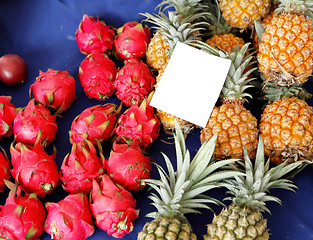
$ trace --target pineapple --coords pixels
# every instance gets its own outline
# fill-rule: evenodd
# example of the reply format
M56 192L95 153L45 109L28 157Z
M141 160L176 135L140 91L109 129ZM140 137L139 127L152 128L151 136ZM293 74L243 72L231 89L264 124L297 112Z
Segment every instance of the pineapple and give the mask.
M210 31L205 35L209 36L205 42L211 46L216 47L225 51L229 53L235 48L236 48L238 45L240 49L245 43L244 39L243 38L236 35L237 31L229 25L221 15L221 13L220 9L218 5L212 3L211 0L207 0L207 3L209 7L210 16L209 20L210 26Z
M271 5L271 0L243 0L245 1L239 0L219 0L219 4L222 14L227 23L234 28L245 29L253 25L255 21L259 21L265 17L269 12Z
M269 195L269 190L273 188L277 188L289 190L294 190L296 187L291 181L283 178L287 174L299 166L302 162L297 162L286 166L286 163L282 163L276 167L270 168L270 161L265 161L264 150L262 140L260 137L254 165L249 158L246 149L245 151L244 164L242 163L245 176L236 176L235 179L227 180L225 184L229 191L228 192L233 196L225 198L228 200L232 200L232 203L227 207L222 210L220 214L214 217L212 223L207 226L207 233L204 237L204 240L209 240L213 239L218 240L226 239L233 240L240 239L261 240L265 240L269 239L269 232L267 228L267 222L262 213L266 211L270 213L270 211L266 206L266 201L271 201L281 203L279 198ZM242 167L233 165L232 167L239 170Z
M259 69L269 81L274 81L280 85L291 85L294 83L304 83L312 73L313 69L313 27L311 15L312 15L312 0L307 1L293 0L283 0L276 10L277 14L267 26L260 42L257 57Z
M279 164L286 161L289 163L300 161L312 162L313 154L313 108L306 103L305 100L292 96L290 97L282 96L266 106L261 116L259 128L260 133L264 140L265 150L266 155L270 157L271 161L276 164Z
M189 152L186 148L183 134L177 121L175 121L176 130L174 135L177 161L177 170L175 171L170 159L163 153L168 171L168 173L158 165L157 166L160 176L160 180L152 179L143 180L157 192L153 193L149 196L158 211L150 213L146 216L154 218L151 222L147 222L144 226L142 231L138 235L138 240L152 240L161 239L174 240L178 239L191 240L198 239L193 232L190 224L185 216L188 213L198 213L197 208L202 208L211 209L208 204L221 204L218 200L203 194L205 192L211 189L218 188L221 182L234 176L244 175L242 172L235 170L217 170L220 168L238 160L232 159L221 161L214 161L213 156L216 138L216 135L209 141L202 145L193 159L191 161Z
M203 50L223 57L231 59L232 63L226 80L222 89L220 106L215 106L206 127L201 130L200 139L202 143L211 138L214 134L218 133L217 144L215 150L215 157L219 159L234 158L243 158L243 146L245 146L248 152L248 157L254 157L257 148L258 136L257 119L243 106L246 98L252 96L244 90L253 86L249 83L254 79L249 77L250 73L256 69L251 67L252 61L251 63L252 55L246 55L249 43L245 44L239 51L239 47L235 48L230 54L225 53L221 55L221 51L216 50L208 45L199 42ZM251 68L247 71L245 70Z
M207 25L206 21L208 13L206 12L207 6L202 4L200 0L163 0L157 7L161 11L156 15L152 15L148 13L142 14L143 16L147 17L147 21L155 25L156 31L147 48L146 57L147 64L152 68L158 70L167 65L168 60L175 46L177 41L186 42L193 39L198 39L200 36L198 25ZM162 10L171 9L174 8L174 11L170 11L168 18ZM189 26L181 26L186 23Z
M199 0L187 0L185 1L169 0L167 1L163 1L159 7L165 8L174 7L175 11L168 11L167 15L161 11L157 14L144 13L142 15L146 17L146 21L155 25L156 31L148 47L147 54L147 63L153 68L157 69L159 72L157 76L157 84L161 77L166 66L169 58L177 42L179 41L186 44L190 44L200 37L200 31L207 22L197 20L201 19L201 20L205 19L208 12L204 12L202 8L206 9L206 6L201 4ZM156 114L162 124L165 133L172 134L175 128L174 125L174 117L173 115L157 109ZM195 127L195 125L182 119L178 119L178 120L182 127L185 138ZM166 48L162 47L166 46ZM155 87L157 87L156 83Z

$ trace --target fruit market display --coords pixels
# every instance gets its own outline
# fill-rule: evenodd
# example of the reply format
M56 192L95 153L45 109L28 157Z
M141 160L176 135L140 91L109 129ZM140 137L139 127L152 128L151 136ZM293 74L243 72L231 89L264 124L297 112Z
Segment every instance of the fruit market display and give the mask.
M77 240L122 239L135 240L168 239L172 240L219 239L308 239L312 234L313 161L313 85L311 81L313 66L313 14L312 1L277 1L181 0L85 1L63 0L49 2L30 0L26 3L20 0L14 2L8 1L0 2L0 26L4 28L0 40L0 155L0 239L32 239L36 240L61 239ZM205 129L150 106L150 102L178 41L215 56L231 60L231 66L219 97ZM205 81L214 81L208 71ZM20 10L14 15L17 4Z

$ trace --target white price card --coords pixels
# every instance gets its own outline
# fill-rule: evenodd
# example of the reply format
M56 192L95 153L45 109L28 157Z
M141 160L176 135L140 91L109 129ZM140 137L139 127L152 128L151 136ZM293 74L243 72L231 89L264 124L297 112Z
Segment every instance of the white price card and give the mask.
M170 59L160 80L149 105L204 128L208 121L221 91L231 64L231 60L215 56L183 43L178 42L174 49Z

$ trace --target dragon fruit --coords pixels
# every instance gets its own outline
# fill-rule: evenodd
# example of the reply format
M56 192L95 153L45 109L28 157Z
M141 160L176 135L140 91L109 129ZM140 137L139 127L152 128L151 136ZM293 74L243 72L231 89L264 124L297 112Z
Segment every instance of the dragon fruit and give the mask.
M114 46L117 57L121 60L136 59L141 59L145 58L148 45L151 39L151 33L148 27L143 26L142 24L136 21L132 21L126 23L121 27L117 29L117 35L114 41Z
M82 142L85 140L90 140L95 146L98 142L102 143L108 141L112 136L115 125L118 117L121 111L121 105L119 108L116 104L110 103L102 105L96 105L85 109L81 114L76 117L72 123L71 129L69 132L70 137L70 141L73 145L74 142Z
M72 103L76 100L76 81L71 74L67 71L62 71L50 69L46 72L40 71L38 76L35 81L30 87L30 96L32 92L35 99L39 102L46 106L52 113L56 115L61 113L70 107Z
M20 109L15 106L11 101L12 98L9 96L0 96L0 139L1 141L2 137L7 137L11 136L13 132L12 128L13 126L13 122L17 114Z
M55 148L53 153L50 155L46 153L44 148L38 140L34 146L28 146L20 142L15 144L15 146L13 142L10 147L12 168L11 171L13 177L20 185L23 190L28 193L36 193L39 197L43 198L47 194L52 192L59 183L59 171L56 162L56 153ZM40 139L40 136L37 138Z
M106 54L98 53L94 53L88 55L82 62L79 68L79 72L78 77L86 95L91 98L95 98L101 100L105 100L111 96L115 92L114 82L116 77L117 71L115 64Z
M75 34L76 40L78 47L83 54L87 55L90 53L100 52L101 53L106 53L113 48L115 33L111 26L107 26L104 21L100 21L99 18L95 19L95 17L91 17L85 14L79 25L79 27Z
M121 100L124 105L128 107L145 98L152 90L155 83L155 78L146 64L136 59L131 59L133 60L128 60L124 61L124 66L118 71L116 79L114 84L116 89L116 93L117 97Z
M153 141L154 141L158 138L161 124L157 117L154 113L153 107L149 105L151 99L152 93L139 104L134 104L129 108L122 114L120 116L117 122L117 126L114 130L115 135L118 137L124 137L129 138L138 143L142 149L148 149Z
M96 220L96 225L101 229L107 232L107 234L118 238L122 237L133 230L133 221L137 218L139 214L139 210L136 210L136 201L133 197L131 193L113 182L108 175L103 175L100 183L94 180L93 183L93 188L91 194L91 200L90 205L91 211L93 215Z
M39 132L41 132L41 137L40 141L43 146L46 146L50 144L55 140L55 136L57 131L56 116L52 116L50 112L43 104L39 103L35 103L35 99L31 99L26 107L23 108L17 115L14 120L13 125L13 132L15 137L15 141L30 145L34 145L37 139Z
M20 240L23 239L34 240L38 240L44 230L44 224L46 217L46 212L44 207L41 201L37 197L36 193L26 194L21 197L21 190L17 184L12 187L7 199L5 205L1 207L0 216L0 239Z
M72 148L70 153L66 155L63 161L61 168L61 179L63 183L63 189L68 192L73 193L81 193L89 194L92 188L92 182L95 178L97 182L100 181L101 177L104 173L105 165L105 160L102 151L101 145L99 144L99 157L96 149L90 141L86 140L83 142L73 143Z
M3 192L5 188L5 184L4 179L8 180L10 177L10 164L7 156L4 150L3 149L3 154L1 151L0 154L0 192Z
M64 239L71 240L83 240L89 237L94 233L94 229L92 215L90 210L88 198L82 192L77 194L71 194L67 196L62 200L56 203L52 202L47 202L46 205L47 213L47 217L45 222L45 226L44 230L51 235L51 238L60 240Z
M142 150L137 143L131 140L130 141L126 140L126 142L117 140L113 144L111 152L107 162L107 173L115 183L119 184L129 191L135 191L143 189L144 185L142 180L151 178L150 169L151 171L151 159L143 154Z

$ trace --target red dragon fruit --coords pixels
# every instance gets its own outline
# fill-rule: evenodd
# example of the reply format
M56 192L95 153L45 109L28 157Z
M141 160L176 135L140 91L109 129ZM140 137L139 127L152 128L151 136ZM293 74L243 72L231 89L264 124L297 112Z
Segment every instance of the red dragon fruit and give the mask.
M108 141L112 136L115 125L118 117L121 111L121 105L119 108L116 104L110 103L102 105L96 105L85 109L81 114L76 117L72 123L71 129L69 133L70 137L70 141L73 145L74 142L82 142L85 140L90 140L95 146L98 142L102 143Z
M111 96L115 92L114 82L116 77L117 71L115 64L107 55L100 53L94 53L88 55L82 62L79 68L79 72L78 77L82 86L83 86L86 95L91 98L95 98L101 100L105 100Z
M10 166L8 158L4 150L3 149L3 154L1 151L0 154L0 192L3 192L5 188L5 184L4 179L8 180L10 177Z
M139 214L139 210L136 210L136 201L133 197L131 193L126 190L121 186L117 185L112 181L108 175L103 175L101 182L93 181L93 188L91 194L91 200L90 204L91 210L93 215L96 220L96 225L101 229L107 232L107 234L118 238L122 237L133 230L133 221L137 218Z
M159 120L154 113L153 107L149 105L150 100L152 95L152 92L147 99L146 97L140 104L134 104L129 108L122 114L120 116L117 122L117 126L114 130L115 135L118 137L124 137L129 138L138 143L142 149L146 149L150 147L151 143L157 139L159 135L160 125L161 125Z
M17 114L20 109L15 106L11 101L12 98L9 96L0 96L0 139L1 141L2 137L7 137L11 136L13 132L12 128L13 126L13 122Z
M33 93L35 99L39 102L43 104L49 109L50 109L52 113L56 115L61 113L70 107L72 103L76 100L76 82L74 78L70 75L68 71L62 71L50 69L46 72L40 71L38 76L35 81L30 87L30 94Z
M99 157L96 149L90 141L86 140L83 142L73 143L72 148L70 153L66 155L63 161L61 168L61 179L63 183L63 187L65 191L72 193L77 193L81 192L87 194L89 194L92 188L92 184L93 180L100 181L101 177L104 173L105 165L105 160L102 151L101 145L99 143Z
M45 226L44 230L51 235L51 238L60 240L64 239L69 240L83 240L89 237L94 233L94 229L92 215L89 206L89 201L85 194L80 193L78 194L71 194L67 196L62 200L56 203L52 202L47 202L46 205L47 213L47 217L45 222Z
M8 197L4 206L1 207L0 216L0 239L20 240L22 239L35 240L39 240L39 238L42 234L44 230L44 224L46 217L46 212L44 207L41 201L37 197L36 193L26 194L21 197L21 191L18 185L14 185L10 192Z
M34 145L37 139L39 132L41 132L41 139L40 141L43 146L47 146L55 140L55 136L57 131L56 116L52 116L50 112L43 104L39 103L35 104L35 99L31 99L26 107L25 107L19 112L14 120L13 125L13 131L15 138L15 142L22 142L29 145Z
M124 105L129 107L130 106L146 97L151 91L155 83L155 79L148 66L143 62L136 59L131 59L133 60L128 60L124 61L124 66L119 70L114 84L116 88L116 93L117 97L121 100Z
M85 14L82 19L80 23L79 27L76 33L76 40L78 47L82 53L87 55L90 53L100 52L101 53L106 53L113 48L115 33L111 26L107 26L104 21L100 21L99 18L95 19L95 17L91 17Z
M39 197L43 198L47 194L52 192L59 183L59 171L56 162L56 151L50 155L46 153L43 147L38 140L34 146L28 146L20 142L16 144L12 143L10 148L11 156L11 162L13 167L11 171L13 178L19 183L21 188L28 193L36 193ZM40 139L40 136L37 138Z
M107 173L115 183L119 184L129 191L134 191L141 190L144 186L142 179L149 179L151 176L150 172L151 168L151 159L143 154L142 150L137 143L131 140L130 141L126 140L126 142L114 141L112 149L110 155L107 162Z
M120 60L137 59L141 59L145 58L146 54L147 47L151 39L151 33L148 27L143 26L142 24L136 21L126 23L121 27L117 29L117 35L114 41L115 52L117 56Z

